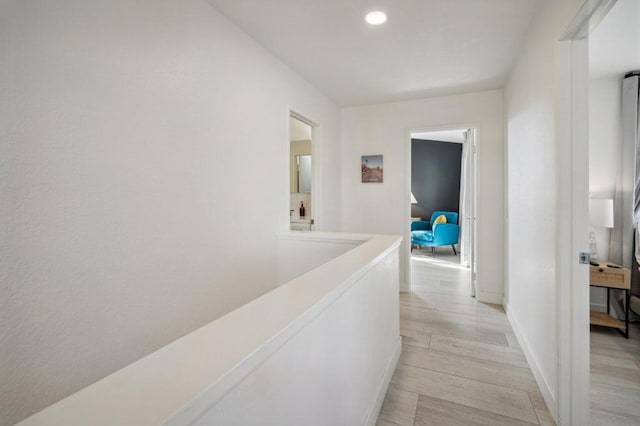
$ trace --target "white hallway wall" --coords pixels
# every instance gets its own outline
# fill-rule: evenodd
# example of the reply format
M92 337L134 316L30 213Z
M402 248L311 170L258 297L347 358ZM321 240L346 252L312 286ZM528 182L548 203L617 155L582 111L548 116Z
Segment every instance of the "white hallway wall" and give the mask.
M547 3L530 32L528 38L510 75L505 90L507 144L508 250L506 306L510 319L518 329L526 347L533 359L532 367L542 378L540 385L550 410L555 416L558 390L558 325L556 311L556 281L556 232L558 169L564 165L557 164L556 151L558 144L567 142L556 139L556 46L563 29L579 9L580 0L562 0Z
M478 299L501 304L503 295L504 219L503 173L504 169L502 90L483 92L342 109L342 147L341 226L343 231L403 235L410 218L404 217L406 186L406 142L408 131L435 126L468 124L475 123L479 128L477 161L478 165L477 189L478 199L477 217L478 229L478 280L482 282L481 292ZM361 155L382 154L384 162L384 183L361 183L360 163ZM406 241L401 248L401 256L408 256L409 246ZM405 279L404 261L401 265L401 284Z
M288 229L289 153L287 104L322 125L322 166L340 164L340 109L203 1L62 0L57 2L11 0L0 5L0 193L0 367L0 424L11 424L110 373L276 286L276 231ZM339 229L340 173L335 166L322 173L323 229Z
M618 171L620 167L620 155L622 144L621 100L622 86L622 78L615 77L596 79L589 81L589 188L593 198L614 198ZM598 251L598 258L608 260L611 229L595 228L594 229ZM606 309L606 290L597 288L590 288L590 303L593 308L601 310Z

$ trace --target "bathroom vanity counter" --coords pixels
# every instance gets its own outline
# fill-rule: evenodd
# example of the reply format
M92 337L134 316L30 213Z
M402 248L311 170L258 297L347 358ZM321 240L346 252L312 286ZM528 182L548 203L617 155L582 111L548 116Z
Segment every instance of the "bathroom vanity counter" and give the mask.
M311 231L313 223L313 219L309 217L290 217L290 230Z

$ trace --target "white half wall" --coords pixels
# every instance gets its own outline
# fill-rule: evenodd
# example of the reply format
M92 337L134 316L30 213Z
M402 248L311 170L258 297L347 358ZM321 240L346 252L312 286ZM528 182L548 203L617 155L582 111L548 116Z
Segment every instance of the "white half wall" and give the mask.
M340 189L340 113L337 106L202 0L95 0L25 1L9 0L0 4L0 282L0 424L12 424L276 287L276 233L289 228L289 107L319 124L319 157L313 160L321 168L320 203L312 207L321 217L316 229L339 229Z
M363 243L363 236L354 234L351 238L348 234L313 232L311 241L309 233L297 231L288 231L278 235L277 253L278 279L278 286L282 285L303 274L339 256L357 246Z
M217 319L20 422L19 426L81 425L103 426L186 425L374 425L401 353L401 338L399 333L398 236L329 234L307 232L288 239L282 234L283 245L296 240L299 251L311 256L329 240L357 246L260 297Z
M297 333L262 364L258 366L192 424L241 426L250 425L305 425L314 426L337 425L375 425L379 412L401 352L401 338L399 334L399 291L398 280L399 254L397 245L375 261L366 272L352 281L342 295ZM341 264L324 270L321 281L314 283L319 287L328 286L334 276L345 270ZM313 271L284 286L294 285L314 275ZM350 258L361 260L363 255L359 254ZM354 250L365 251L365 245ZM173 426L184 422L172 422ZM316 252L311 247L310 254Z
M477 275L479 288L478 299L494 303L502 303L504 282L504 214L503 173L504 167L502 90L484 92L342 109L342 153L341 226L343 231L350 232L404 234L410 220L405 215L405 197L408 192L406 174L408 169L406 148L410 131L428 130L444 126L476 125L477 131L477 228L478 232ZM361 155L382 154L384 163L384 183L361 183L360 163ZM409 242L404 241L401 251L401 285L405 285L405 260L409 253Z

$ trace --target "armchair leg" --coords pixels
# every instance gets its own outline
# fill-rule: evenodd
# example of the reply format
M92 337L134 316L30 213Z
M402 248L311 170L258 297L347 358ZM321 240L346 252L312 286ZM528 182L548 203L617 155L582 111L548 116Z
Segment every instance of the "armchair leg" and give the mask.
M435 247L432 246L431 250L432 252L432 257L435 258Z
M452 247L454 255L457 255L456 248L455 250L455 246L456 245L452 244Z

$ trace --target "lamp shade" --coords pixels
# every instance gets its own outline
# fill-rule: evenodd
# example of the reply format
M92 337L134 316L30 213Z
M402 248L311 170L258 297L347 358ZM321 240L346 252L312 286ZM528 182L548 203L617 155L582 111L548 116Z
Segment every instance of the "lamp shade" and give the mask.
M591 226L606 228L614 228L614 200L610 199L589 199L589 220Z
M418 203L415 197L411 191L411 204L416 204Z

